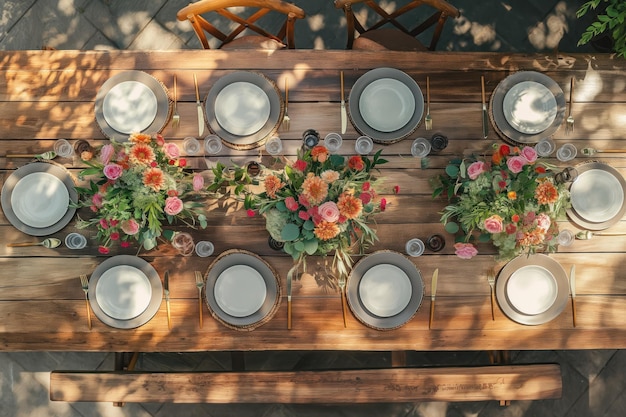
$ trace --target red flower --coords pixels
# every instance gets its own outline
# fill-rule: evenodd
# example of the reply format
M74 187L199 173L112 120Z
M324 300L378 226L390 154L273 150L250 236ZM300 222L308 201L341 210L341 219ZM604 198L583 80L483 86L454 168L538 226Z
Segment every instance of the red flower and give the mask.
M501 189L504 189L506 186L506 182L504 181L500 181L499 180L498 185Z
M514 223L516 223L520 221L520 216L518 214L514 214L511 219Z
M188 164L187 163L186 159L182 158L180 159L179 160L179 165L180 167L184 167Z
M248 209L246 212L248 217L254 217L255 215L255 211L251 209Z
M380 207L381 211L385 211L387 203L386 199L384 198L382 198L380 202Z
M293 168L303 173L307 166L307 162L299 159L293 164Z
M348 167L357 171L360 171L364 169L365 165L362 158L358 155L353 155L355 156L350 157L348 161Z
M536 166L535 171L536 172L541 174L546 172L546 171L545 167L541 166Z
M512 234L516 233L517 229L516 225L511 223L507 225L505 230L508 235L512 235Z
M502 144L499 149L499 151L500 155L505 156L509 155L511 151L509 146L505 144Z
M110 221L110 225L113 227L116 227L118 225L119 221L115 219L111 219Z
M178 191L173 189L171 189L167 191L167 195L170 197L178 196Z
M154 168L155 167L157 167L158 163L156 161L152 161L150 164L150 166Z
M362 190L364 191L368 191L370 188L370 184L371 186L370 182L364 182L362 186Z
M122 241L120 244L120 245L122 248L126 248L130 247L130 243L127 241Z
M110 236L111 240L115 240L113 241L119 240L120 236L121 235L117 232L112 232Z
M98 250L101 254L105 254L105 255L109 253L109 248L108 248L104 246L99 246Z
M172 159L171 158L168 162L168 164L173 166L173 164L174 166L176 161Z
M400 187L397 185L393 187L393 190L394 194L399 194L400 190Z

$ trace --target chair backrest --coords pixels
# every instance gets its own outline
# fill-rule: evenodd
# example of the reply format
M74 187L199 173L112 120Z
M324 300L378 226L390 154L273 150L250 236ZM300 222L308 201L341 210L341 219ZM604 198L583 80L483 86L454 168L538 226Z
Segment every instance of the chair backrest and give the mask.
M287 47L291 49L295 48L294 24L296 19L303 19L305 15L304 11L295 5L279 0L203 0L190 4L179 11L176 16L179 21L189 20L193 27L201 43L205 49L210 49L206 31L221 42L217 49L221 48L231 42L246 30L256 33L266 38L271 39L281 44L286 40ZM259 19L271 12L277 12L285 15L285 21L277 33L273 34L259 26ZM214 12L235 23L230 25L225 31L220 30L200 14ZM247 17L243 17L228 9L235 7L249 7L257 10Z
M379 6L377 2L372 0L335 0L335 7L343 9L347 20L347 28L348 32L347 49L352 49L356 30L360 34L382 28L383 26L390 25L408 35L416 37L430 28L430 27L435 26L433 34L429 44L426 46L428 50L434 51L441 34L442 29L445 22L448 17L457 17L461 15L458 9L444 0L414 0L392 12L389 13ZM435 13L424 19L420 19L411 30L397 20L402 16L408 17L406 14L421 6L426 6ZM367 13L365 18L359 20L356 15L353 9L353 4L363 3L361 7L366 7L374 12L376 21L367 27L365 20L371 13Z

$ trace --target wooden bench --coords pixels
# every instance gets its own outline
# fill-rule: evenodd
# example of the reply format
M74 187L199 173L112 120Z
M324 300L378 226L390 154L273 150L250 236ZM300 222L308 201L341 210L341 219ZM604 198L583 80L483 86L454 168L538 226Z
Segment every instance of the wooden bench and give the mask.
M321 403L325 404L395 402L444 401L530 400L560 398L562 391L560 364L542 364L537 365L509 365L466 367L426 368L404 368L353 370L211 372L90 372L52 371L50 377L50 400L55 401L194 403Z

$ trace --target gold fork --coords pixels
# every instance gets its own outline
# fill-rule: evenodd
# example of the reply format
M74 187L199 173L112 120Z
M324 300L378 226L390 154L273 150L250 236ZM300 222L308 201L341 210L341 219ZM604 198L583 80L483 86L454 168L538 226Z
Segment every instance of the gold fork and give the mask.
M345 293L346 279L344 275L342 274L341 273L338 279L338 285L340 289L342 304L342 312L343 316L344 328L348 327L347 326L346 311L346 297Z
M204 280L201 272L199 271L195 271L195 274L196 286L198 289L198 299L199 319L199 323L201 329L203 326L203 321L202 298L202 290L204 286Z
M572 115L573 96L574 84L574 77L571 78L570 88L569 103L569 107L568 116L566 120L566 134L570 134L569 133L574 131L574 119Z
M281 126L283 131L289 131L290 127L290 119L288 115L288 79L286 76L285 81L285 110L283 120Z
M174 103L173 110L172 127L175 129L179 127L180 121L180 116L177 110L177 78L175 74L174 77Z
M88 298L88 294L89 282L86 274L82 274L80 275L81 285L82 289L85 295L85 300L87 312L88 323L88 327L91 331L92 327L91 316L89 303Z
M425 124L425 129L427 130L431 130L432 128L432 119L430 113L430 93L429 82L429 78L427 75L427 84L426 88L427 92L427 113L425 119L424 118Z
M490 286L491 298L491 310L492 320L495 320L494 305L495 299L494 301L495 295L494 296L495 288L495 271L493 268L489 271L488 276L488 282Z

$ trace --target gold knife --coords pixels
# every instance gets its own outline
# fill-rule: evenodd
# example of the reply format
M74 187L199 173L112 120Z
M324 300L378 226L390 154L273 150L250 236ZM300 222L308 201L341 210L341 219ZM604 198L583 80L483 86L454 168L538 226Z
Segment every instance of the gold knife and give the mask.
M287 320L288 322L287 326L290 331L292 327L292 299L291 301L292 295L292 278L297 269L297 265L295 265L288 271L287 278L287 294L288 312L288 316Z
M204 131L204 117L201 102L200 104L200 99L197 78L195 73L193 74L194 80L195 90L196 96L196 100L198 120L198 131L199 136L202 136Z
M570 276L570 280L571 300L572 304L573 322L573 327L576 327L576 306L575 302L576 294L575 273L575 265L571 265Z
M483 138L487 140L488 134L488 119L486 101L485 87L485 83L484 76L481 76L482 106L482 126Z
M342 70L340 73L341 95L341 133L345 135L347 128L347 114L345 105L344 88L344 74Z
M171 329L171 319L170 306L169 279L169 271L165 271L164 282L164 289L166 305L167 317L168 325L168 329Z
M437 287L438 273L438 267L434 272L432 277L431 290L431 301L430 312L429 325L429 329L431 329L433 320L435 304L435 299Z

